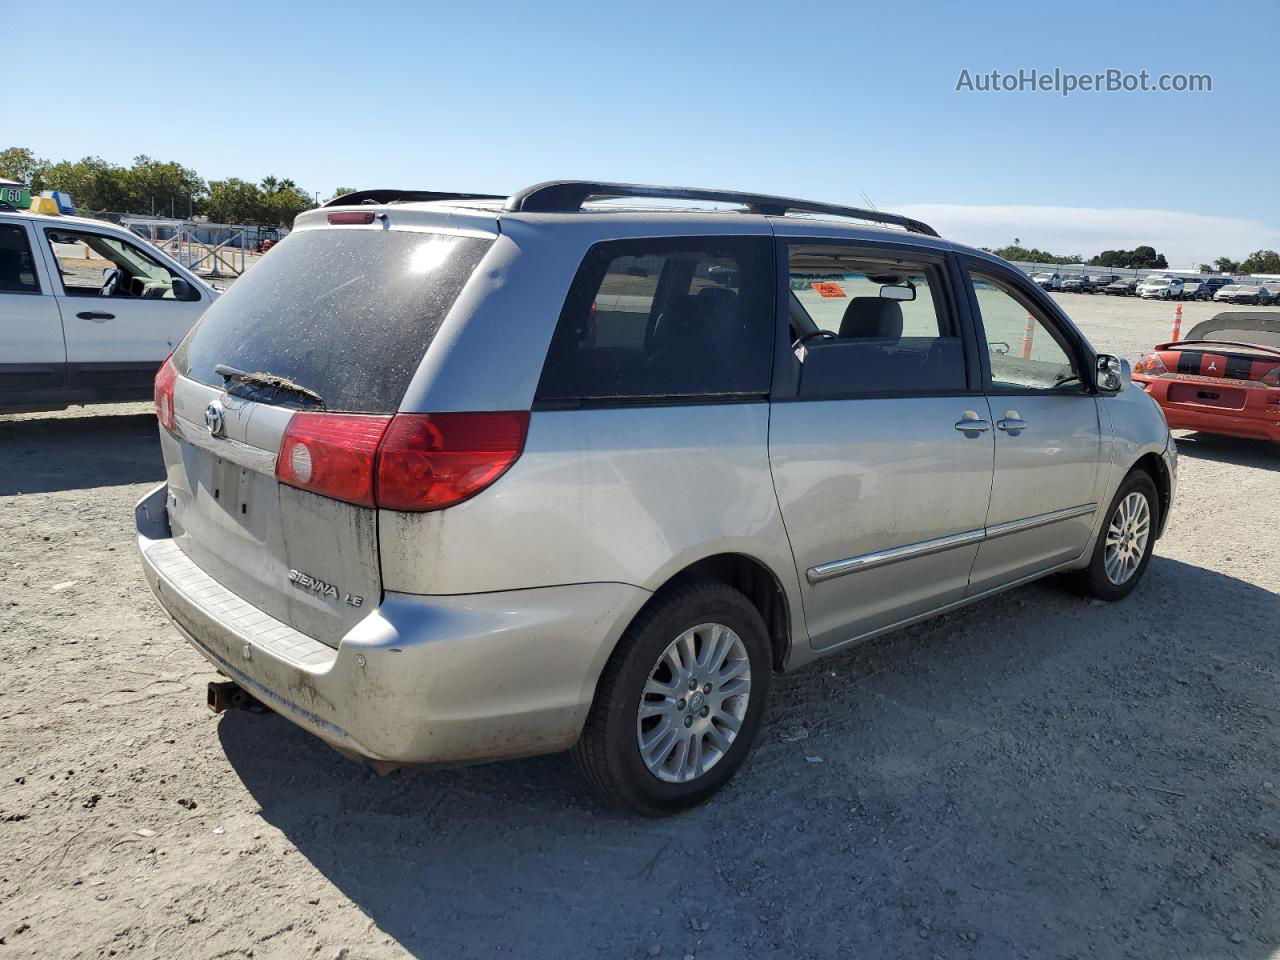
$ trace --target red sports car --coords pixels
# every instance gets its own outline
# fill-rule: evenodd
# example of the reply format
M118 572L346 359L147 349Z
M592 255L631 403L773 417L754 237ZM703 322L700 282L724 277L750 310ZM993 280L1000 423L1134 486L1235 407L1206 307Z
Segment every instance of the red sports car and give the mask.
M1280 442L1280 313L1226 312L1195 325L1185 339L1159 345L1141 357L1133 368L1133 380L1147 390L1164 411L1169 427Z

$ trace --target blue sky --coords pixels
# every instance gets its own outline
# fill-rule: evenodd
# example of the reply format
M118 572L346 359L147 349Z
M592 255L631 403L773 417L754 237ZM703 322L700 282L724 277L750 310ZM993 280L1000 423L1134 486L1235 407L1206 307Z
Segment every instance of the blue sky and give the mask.
M1275 3L1076 4L1041 10L1022 4L717 3L331 3L66 3L58 21L14 0L0 0L10 30L22 19L53 41L6 46L5 63L37 81L22 85L21 110L8 110L0 145L25 145L54 160L96 154L122 164L138 153L182 161L208 178L286 176L324 197L341 185L505 192L541 179L575 177L722 186L835 201L928 212L948 236L982 245L1012 241L1081 254L1147 236L1178 262L1280 246L1280 117ZM959 73L1057 68L1081 74L1104 71L1211 74L1213 93L956 93Z

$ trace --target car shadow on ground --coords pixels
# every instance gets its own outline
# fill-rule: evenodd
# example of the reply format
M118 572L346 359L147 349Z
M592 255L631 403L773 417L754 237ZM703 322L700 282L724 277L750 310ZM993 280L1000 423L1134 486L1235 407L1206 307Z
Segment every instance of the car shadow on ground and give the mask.
M1179 455L1234 465L1276 471L1280 471L1280 445L1263 440L1250 439L1197 432L1190 432L1176 437Z
M751 759L727 790L702 808L668 820L645 820L595 806L562 756L378 778L276 716L228 714L218 723L221 745L266 818L383 932L416 956L924 956L1269 956L1280 943L1280 823L1274 815L1280 772L1280 647L1269 640L1280 613L1277 595L1228 576L1157 556L1135 595L1115 606L1084 601L1051 581L1014 591L774 680L768 718Z
M154 413L87 413L79 415L0 417L0 496L52 492L164 480L164 471Z

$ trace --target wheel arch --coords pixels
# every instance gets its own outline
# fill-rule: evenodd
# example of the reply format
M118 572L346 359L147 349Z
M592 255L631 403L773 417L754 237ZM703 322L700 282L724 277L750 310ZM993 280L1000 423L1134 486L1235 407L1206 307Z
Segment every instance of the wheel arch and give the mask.
M757 558L742 553L726 552L707 556L691 562L670 576L653 594L631 620L638 618L650 606L671 591L683 585L700 582L723 583L743 593L760 614L769 636L774 670L781 670L788 661L793 641L790 601L780 580L768 566Z
M1159 500L1159 521L1155 538L1159 539L1164 534L1165 522L1172 504L1172 482L1166 463L1160 455L1152 451L1138 458L1125 475L1138 471L1148 473L1156 487Z

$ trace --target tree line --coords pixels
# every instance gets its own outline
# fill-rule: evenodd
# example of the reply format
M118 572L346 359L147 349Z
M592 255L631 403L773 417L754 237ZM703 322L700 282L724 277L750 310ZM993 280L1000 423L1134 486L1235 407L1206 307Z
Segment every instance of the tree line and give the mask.
M257 184L237 178L205 181L197 172L174 161L159 161L145 155L136 156L128 168L91 155L80 160L52 162L38 157L27 147L10 147L0 151L0 175L25 184L34 191L57 190L70 194L78 209L188 218L202 214L214 223L255 223L267 226L288 226L299 213L316 205L313 198L290 179L267 176ZM348 188L340 188L333 195L350 192Z
M1036 248L1023 246L1016 237L1012 244L998 249L982 248L987 252L1011 261L1066 265L1074 264L1115 268L1161 270L1169 267L1167 258L1148 245L1140 245L1131 250L1106 250L1087 260L1077 254L1067 255L1055 254ZM1280 274L1280 253L1270 250L1260 250L1239 261L1226 257L1219 257L1211 264L1202 262L1198 268L1201 273L1216 272L1230 274Z

